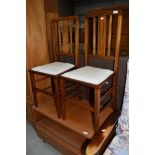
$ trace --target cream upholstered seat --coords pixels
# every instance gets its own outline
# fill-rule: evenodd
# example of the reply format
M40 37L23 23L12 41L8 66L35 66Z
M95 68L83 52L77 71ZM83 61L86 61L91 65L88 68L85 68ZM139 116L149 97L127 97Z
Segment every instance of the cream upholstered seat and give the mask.
M45 65L39 66L32 68L33 71L35 71L48 74L53 75L58 75L68 70L73 68L75 65L68 63L56 62L52 62L54 63L50 63Z
M95 85L98 85L108 78L109 76L113 74L113 71L107 69L103 69L89 66L86 66L72 71L70 71L66 73L62 74L62 77L64 77L75 80L83 82L88 83Z

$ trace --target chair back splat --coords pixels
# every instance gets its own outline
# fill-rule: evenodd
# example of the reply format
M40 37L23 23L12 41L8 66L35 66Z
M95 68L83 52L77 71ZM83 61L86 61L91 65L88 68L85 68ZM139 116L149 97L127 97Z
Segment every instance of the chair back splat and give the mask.
M78 16L69 16L65 17L59 17L56 19L52 19L51 22L51 33L52 39L53 53L54 61L59 61L59 56L63 55L70 56L74 56L75 58L74 62L76 66L77 67L78 67L79 51L79 21Z

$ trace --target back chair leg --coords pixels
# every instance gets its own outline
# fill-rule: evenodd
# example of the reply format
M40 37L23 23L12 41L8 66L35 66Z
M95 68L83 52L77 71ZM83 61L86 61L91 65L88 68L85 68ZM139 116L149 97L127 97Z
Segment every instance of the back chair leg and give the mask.
M61 113L60 105L60 101L59 97L60 99L59 88L59 80L56 78L54 78L54 90L55 104L58 117L59 118L61 118Z
M82 95L81 93L80 95L81 91L80 85L77 85L76 87L76 91L77 95L80 94L78 97L80 99L82 99Z
M54 80L51 76L50 80L51 78L51 83L52 93L53 95L55 91L54 88Z
M61 96L61 106L62 110L61 108L62 113L62 117L64 121L66 118L65 104L65 94L64 81L63 79L60 79L60 90L61 94L60 92Z
M32 71L28 72L30 73L30 77L32 89L33 97L33 101L35 106L38 107L37 98L37 94L36 90L35 81L34 73Z

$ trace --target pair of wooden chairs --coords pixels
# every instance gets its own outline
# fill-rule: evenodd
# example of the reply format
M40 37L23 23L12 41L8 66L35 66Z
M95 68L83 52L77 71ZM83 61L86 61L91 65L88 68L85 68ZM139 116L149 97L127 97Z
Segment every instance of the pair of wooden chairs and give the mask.
M100 14L86 15L84 21L84 47L85 67L79 67L79 22L78 17L65 17L56 19L51 21L52 33L52 42L54 53L54 60L58 61L59 56L62 54L68 56L74 56L75 60L75 65L68 63L55 62L50 64L45 65L33 68L30 70L30 74L33 91L34 101L35 106L37 106L37 96L35 84L34 78L34 74L39 74L47 76L51 78L51 83L55 85L53 86L55 102L57 112L59 119L62 115L63 120L67 119L66 114L66 103L71 102L77 106L91 112L94 133L98 132L99 126L99 115L102 110L101 103L110 93L111 97L107 104L111 104L114 111L116 108L116 87L118 67L120 44L121 39L122 19L122 11L109 9L110 10L105 10ZM94 57L100 58L104 60L113 61L113 70L102 68L97 67L89 66L89 59ZM105 89L102 94L102 89L106 83L111 83L111 85ZM88 100L88 104L82 101L82 97ZM112 44L115 44L115 48L113 50L111 47ZM86 90L86 95L84 96L83 90ZM116 38L114 42L112 42L112 38ZM117 26L113 26L114 21Z

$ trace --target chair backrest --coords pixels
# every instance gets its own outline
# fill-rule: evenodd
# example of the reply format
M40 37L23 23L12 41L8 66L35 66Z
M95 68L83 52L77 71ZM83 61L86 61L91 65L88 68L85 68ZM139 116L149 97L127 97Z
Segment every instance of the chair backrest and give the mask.
M59 60L59 56L61 55L74 56L75 58L75 65L78 66L79 62L79 26L79 21L78 16L69 16L65 17L60 17L51 20L51 30L53 51L54 61L58 61Z
M121 37L122 21L122 10L105 9L101 11L103 12L97 13L93 12L92 14L86 14L85 19L85 65L88 65L89 61L89 55L93 56L94 57L98 57L102 58L106 60L114 60L114 69L113 67L114 72L117 72L118 67L118 63L120 46ZM116 48L111 48L114 47Z

